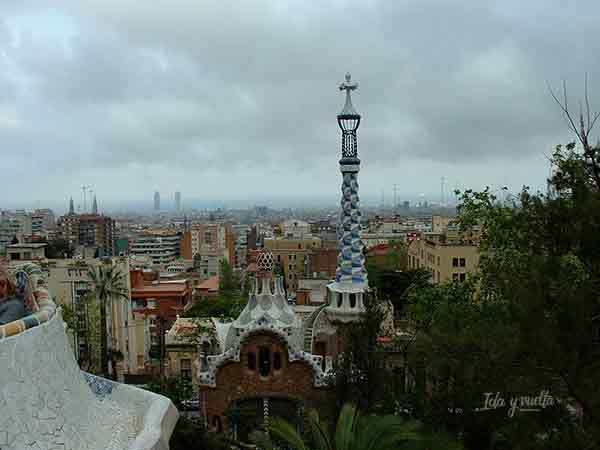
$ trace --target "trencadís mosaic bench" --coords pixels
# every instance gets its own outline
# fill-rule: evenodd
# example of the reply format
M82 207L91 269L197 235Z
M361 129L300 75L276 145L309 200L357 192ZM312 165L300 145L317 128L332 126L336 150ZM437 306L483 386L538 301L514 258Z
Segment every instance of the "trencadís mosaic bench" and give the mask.
M33 315L0 327L0 450L168 450L168 442L178 417L178 412L168 398L141 389L107 380L81 371L70 347L60 309L56 308L49 293L42 287L34 291L39 308Z

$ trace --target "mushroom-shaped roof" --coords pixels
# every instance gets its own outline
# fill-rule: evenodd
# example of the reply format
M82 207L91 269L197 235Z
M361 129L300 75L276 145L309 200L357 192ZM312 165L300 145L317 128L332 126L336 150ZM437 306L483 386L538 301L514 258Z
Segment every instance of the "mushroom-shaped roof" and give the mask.
M281 277L275 278L264 278L254 281L254 285L249 297L249 300L244 309L233 324L234 328L245 328L252 324L264 320L278 327L288 327L297 326L300 322L293 310L287 301Z

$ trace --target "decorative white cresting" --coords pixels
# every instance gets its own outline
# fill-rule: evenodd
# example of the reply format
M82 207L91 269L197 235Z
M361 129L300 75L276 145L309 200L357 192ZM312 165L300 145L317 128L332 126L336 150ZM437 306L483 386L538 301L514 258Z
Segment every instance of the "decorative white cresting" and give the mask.
M322 370L322 357L308 353L303 351L304 325L287 301L282 276L273 277L272 272L274 261L272 252L261 252L257 258L257 265L259 272L259 277L253 280L248 302L236 320L230 324L227 328L223 351L219 354L208 357L206 367L202 367L198 374L198 383L203 386L215 387L217 372L223 364L230 361L239 362L243 342L251 336L260 333L269 333L286 343L289 361L303 361L312 366L315 386L323 386L328 382L327 373Z

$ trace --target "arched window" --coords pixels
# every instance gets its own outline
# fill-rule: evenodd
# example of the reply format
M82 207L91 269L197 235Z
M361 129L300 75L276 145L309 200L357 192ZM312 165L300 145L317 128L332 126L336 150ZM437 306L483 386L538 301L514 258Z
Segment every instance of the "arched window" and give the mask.
M247 355L247 365L248 369L252 371L256 370L256 356L254 352L248 352Z
M353 308L357 307L356 306L356 294L354 293L350 293L349 296L350 307Z
M275 371L277 371L281 369L281 361L282 363L281 357L281 353L279 352L275 352L274 354L273 363L273 367Z
M222 422L220 417L216 415L214 416L213 417L212 424L214 429L218 432L222 432L223 430Z
M268 376L271 370L270 351L268 347L259 347L259 372L261 376Z

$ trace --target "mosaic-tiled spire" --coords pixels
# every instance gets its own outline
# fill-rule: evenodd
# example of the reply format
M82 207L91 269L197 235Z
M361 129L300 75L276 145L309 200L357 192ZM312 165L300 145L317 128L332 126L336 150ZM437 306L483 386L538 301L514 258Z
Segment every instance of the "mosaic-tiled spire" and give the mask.
M345 81L340 84L339 89L345 91L346 99L344 107L337 117L338 123L342 132L342 157L340 161L340 169L343 179L340 218L338 224L338 254L336 276L336 282L343 283L367 284L367 273L365 267L365 258L363 252L363 246L360 236L360 225L361 217L358 190L358 175L360 168L360 163L357 150L357 132L361 116L355 110L351 101L351 92L359 87L357 83L352 83L350 74L346 74Z

